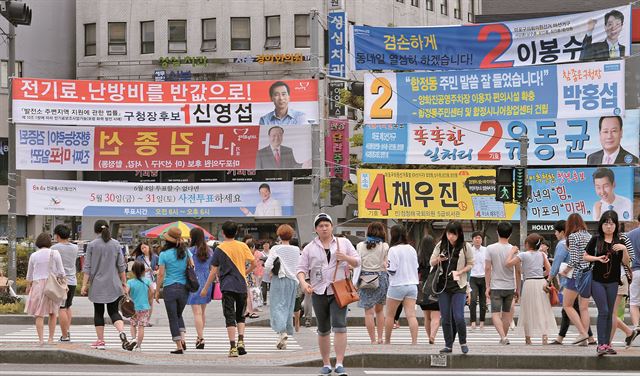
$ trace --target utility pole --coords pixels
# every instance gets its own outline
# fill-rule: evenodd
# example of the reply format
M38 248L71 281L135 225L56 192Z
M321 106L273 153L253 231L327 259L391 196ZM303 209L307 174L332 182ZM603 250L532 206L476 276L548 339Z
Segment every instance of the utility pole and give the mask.
M524 199L520 199L520 250L523 251L527 248L525 246L525 242L527 235L527 228L528 220L527 222L528 208L528 184L525 184L524 189ZM526 183L528 173L527 175L528 156L528 137L524 134L519 138L520 146L520 166L524 171L524 178Z
M16 134L15 123L13 122L12 99L12 80L15 74L15 27L10 22L8 36L8 65L7 69L8 75L8 137L9 152L8 181L8 217L7 228L9 245L8 256L8 278L15 282L17 278L17 248L16 244L17 228L16 188L17 184L16 159Z
M324 109L321 92L321 85L317 85L318 89L318 94L319 118L312 125L312 200L313 216L320 212L320 181L322 164L321 162L324 158L322 154L322 148L323 141L321 133L321 124L324 124ZM320 79L320 60L319 53L320 49L319 32L319 14L317 9L310 10L310 29L311 47L310 47L312 71L312 77L316 79Z

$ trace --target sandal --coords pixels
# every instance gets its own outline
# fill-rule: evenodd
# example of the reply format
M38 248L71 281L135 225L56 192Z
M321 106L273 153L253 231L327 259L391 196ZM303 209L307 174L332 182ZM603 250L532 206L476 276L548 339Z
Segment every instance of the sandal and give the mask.
M195 348L198 349L204 349L205 345L205 343L204 338L197 338Z
M252 312L252 313L246 315L245 317L252 318L252 319L256 319L260 317L260 316L255 313Z

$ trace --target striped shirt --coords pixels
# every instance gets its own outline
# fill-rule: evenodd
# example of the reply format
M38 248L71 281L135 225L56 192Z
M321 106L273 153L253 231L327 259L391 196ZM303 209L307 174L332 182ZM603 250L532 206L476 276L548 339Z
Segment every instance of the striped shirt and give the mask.
M270 274L274 262L277 256L280 260L281 267L280 265L279 277L285 277L297 281L296 270L300 256L300 249L297 247L289 245L276 245L270 249L269 256L265 263L265 271Z
M591 238L591 234L585 230L581 230L567 236L567 243L570 257L569 266L570 266L577 270L581 270L587 268L589 265L589 263L585 261L583 257L586 249L586 246Z

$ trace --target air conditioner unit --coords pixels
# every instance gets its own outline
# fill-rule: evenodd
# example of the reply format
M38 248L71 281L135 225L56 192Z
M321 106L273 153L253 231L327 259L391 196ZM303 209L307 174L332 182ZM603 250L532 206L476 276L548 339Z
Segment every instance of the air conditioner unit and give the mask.
M109 44L108 49L108 54L113 55L126 55L126 44Z
M264 48L267 49L280 49L281 45L280 37L270 37L272 38L267 38Z

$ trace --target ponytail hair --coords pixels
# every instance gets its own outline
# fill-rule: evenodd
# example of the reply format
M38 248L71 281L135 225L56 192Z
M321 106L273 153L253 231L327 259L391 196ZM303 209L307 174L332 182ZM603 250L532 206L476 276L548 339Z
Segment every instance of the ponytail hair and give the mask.
M529 250L538 250L544 240L544 238L540 235L536 233L532 233L527 236L525 240L526 245Z
M94 232L97 234L101 234L101 238L105 243L110 241L111 239L111 235L108 223L104 220L99 220L95 222L94 227Z

